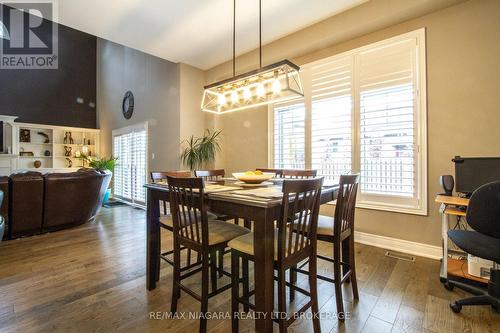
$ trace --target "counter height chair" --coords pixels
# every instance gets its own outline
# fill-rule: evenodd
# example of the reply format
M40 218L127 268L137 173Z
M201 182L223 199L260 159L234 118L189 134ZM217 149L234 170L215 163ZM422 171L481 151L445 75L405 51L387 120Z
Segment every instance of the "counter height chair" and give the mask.
M317 240L328 242L333 244L333 257L328 257L317 254L317 258L333 263L334 267L334 278L323 276L318 274L318 279L334 283L337 309L338 320L344 321L345 317L343 306L342 288L341 287L344 282L351 282L353 295L354 299L359 299L356 276L355 265L354 236L354 220L357 191L359 180L359 175L342 175L340 178L338 195L336 203L334 217L319 215L318 219L317 234ZM297 272L308 274L308 271L302 269L308 262L304 262L298 267L292 267L290 275L291 283L295 283ZM293 225L294 232L300 232L300 228L295 221ZM294 300L294 291L290 289L290 299Z
M260 171L264 173L274 173L276 178L283 178L283 169L279 169L265 168L256 168L256 171Z
M300 170L288 169L284 169L282 172L282 177L288 179L304 179L313 178L317 176L317 170Z
M285 180L282 187L283 195L283 202L280 219L278 221L274 239L275 244L274 265L277 271L278 297L278 310L280 314L276 320L279 325L279 331L283 333L294 321L297 313L302 313L311 308L314 315L313 320L314 332L320 332L319 312L317 296L316 247L317 225L321 194L322 178L302 180ZM231 249L232 293L232 332L238 332L238 321L239 303L254 309L254 305L249 302L248 293L240 298L239 291L239 258L246 259L252 261L258 266L254 259L254 236L252 232L243 236L233 239L228 244ZM293 284L285 282L285 271L305 260L309 260L310 264L308 273L309 279L309 292ZM309 296L310 300L291 316L288 315L286 305L286 286ZM295 233L290 227L289 217L297 216L296 223L299 233ZM248 275L243 274L244 290L248 285Z
M216 265L216 251L223 251L230 240L249 233L247 229L240 226L216 220L208 221L207 208L204 201L204 183L202 178L181 178L167 177L170 197L170 206L172 211L174 243L174 268L172 286L171 312L176 314L177 304L181 290L201 302L200 332L206 332L206 314L208 310L208 299L230 288L231 284L218 288L216 274L218 269ZM180 253L181 247L191 249L201 254L200 267L183 274L180 263ZM201 282L201 296L181 282L186 278L202 271ZM211 292L209 292L209 268L211 283ZM222 272L226 275L231 276L228 272Z
M215 169L213 170L197 170L194 172L196 177L202 178L206 181L215 182L219 182L219 181L223 182L223 178L225 177L225 169ZM235 216L232 216L224 214L220 214L209 212L209 214L216 215L215 219L225 221L233 220L235 224L239 225L239 218ZM220 278L223 266L223 258L224 254L230 252L228 251L224 252L220 251L218 260L219 274ZM245 227L248 227L250 229L247 222L245 222Z
M216 169L212 170L197 170L195 171L195 175L196 177L200 177L206 180L207 181L217 182L218 181L222 181L225 176L225 170L223 169Z
M157 183L162 181L167 183L167 177L186 178L192 177L192 171L155 171L150 173L151 179L153 183ZM162 200L160 210L161 214L159 220L160 227L169 231L173 233L173 224L168 207L168 203ZM160 258L161 258L169 264L173 266L173 260L168 257L173 254L173 250L169 250L160 254ZM188 267L191 263L191 249L187 249L187 261ZM209 221L217 218L215 214L208 213Z

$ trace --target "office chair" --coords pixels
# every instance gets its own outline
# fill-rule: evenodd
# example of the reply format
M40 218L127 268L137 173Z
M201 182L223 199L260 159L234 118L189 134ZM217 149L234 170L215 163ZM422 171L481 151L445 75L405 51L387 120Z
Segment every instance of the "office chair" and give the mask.
M448 280L447 289L451 290L455 286L466 291L471 293L476 296L458 300L450 304L451 309L456 313L459 313L463 305L490 305L498 312L500 308L500 271L499 267L500 259L500 181L496 181L482 186L472 193L466 215L467 223L476 231L456 230L452 230L448 231L449 238L459 247L466 252L472 255L489 260L494 261L494 266L490 271L490 278L487 290L475 287L458 281Z

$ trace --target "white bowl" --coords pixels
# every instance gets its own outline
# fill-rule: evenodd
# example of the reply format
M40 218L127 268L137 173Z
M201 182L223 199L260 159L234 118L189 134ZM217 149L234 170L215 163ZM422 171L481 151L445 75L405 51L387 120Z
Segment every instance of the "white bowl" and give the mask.
M242 172L238 172L240 173L233 173L233 177L239 180L240 181L250 184L259 184L263 182L267 181L273 178L276 175L273 173L264 173L261 175L255 175L257 174L249 175Z

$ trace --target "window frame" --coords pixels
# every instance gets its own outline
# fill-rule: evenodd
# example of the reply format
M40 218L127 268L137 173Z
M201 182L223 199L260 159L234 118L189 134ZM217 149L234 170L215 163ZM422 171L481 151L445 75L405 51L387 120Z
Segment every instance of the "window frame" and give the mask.
M149 125L148 121L143 122L127 126L112 130L111 140L112 142L112 156L120 158L116 154L114 144L115 137L137 132L145 131L146 138L145 157L145 171L144 184L147 184L149 175ZM145 208L147 203L147 193L144 193L145 197L145 202L138 201L133 198L129 200L123 199L119 197L115 198L117 200L137 208ZM114 185L112 188L113 195L114 193ZM114 180L114 173L113 175L113 182Z
M414 109L416 122L415 141L416 148L415 153L416 180L415 185L416 189L415 202L411 204L397 196L388 195L366 194L358 196L357 207L369 209L428 216L427 159L427 117L426 50L425 27L413 31L389 38L319 60L301 66L301 77L309 75L307 68L320 63L340 58L351 57L353 62L352 95L352 158L353 172L360 172L361 166L360 113L360 93L357 79L356 54L383 47L392 44L412 39L416 40L416 60L414 64L416 77L414 81L415 95L414 99L415 103ZM312 109L311 86L303 83L304 93L305 121L305 162L306 168L311 168L312 162L312 132L311 123ZM270 168L274 167L274 105L270 104L268 108L268 162Z

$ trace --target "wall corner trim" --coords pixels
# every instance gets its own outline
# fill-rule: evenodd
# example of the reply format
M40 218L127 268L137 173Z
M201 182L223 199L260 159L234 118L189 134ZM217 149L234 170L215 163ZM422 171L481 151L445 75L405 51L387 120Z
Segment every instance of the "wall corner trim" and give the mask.
M355 241L359 243L372 246L405 253L432 259L438 260L442 258L442 248L439 246L435 246L427 244L414 242L400 239L382 236L378 235L355 231Z

